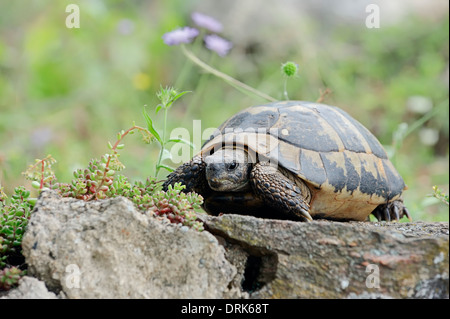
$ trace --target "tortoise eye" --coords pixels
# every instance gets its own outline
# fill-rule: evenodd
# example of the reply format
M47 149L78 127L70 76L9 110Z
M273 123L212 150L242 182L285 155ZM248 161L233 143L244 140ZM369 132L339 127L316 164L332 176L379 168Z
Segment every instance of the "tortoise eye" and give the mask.
M229 170L233 170L238 166L238 162L237 164L234 160L233 162L227 165L227 169Z

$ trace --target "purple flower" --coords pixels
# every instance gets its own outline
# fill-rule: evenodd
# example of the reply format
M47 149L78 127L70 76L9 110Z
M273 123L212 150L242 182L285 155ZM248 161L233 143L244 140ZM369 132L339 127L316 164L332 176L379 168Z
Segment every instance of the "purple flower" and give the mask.
M197 29L189 27L185 27L183 28L179 28L173 31L166 33L162 36L162 38L165 44L170 45L178 45L182 43L190 43L197 35L198 37L199 32Z
M219 56L223 57L228 54L229 50L233 47L232 43L216 35L206 35L204 38L205 44L208 49L213 51L217 53Z
M207 29L213 32L220 33L223 29L223 27L221 23L215 19L209 16L203 14L201 13L195 12L191 14L191 17L195 24L199 26L200 27Z

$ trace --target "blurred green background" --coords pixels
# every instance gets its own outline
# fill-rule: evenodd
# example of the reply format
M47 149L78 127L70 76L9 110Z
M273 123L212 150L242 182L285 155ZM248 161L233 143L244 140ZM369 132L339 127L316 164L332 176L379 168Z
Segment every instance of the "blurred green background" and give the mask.
M288 90L290 99L315 101L326 87L333 91L324 102L342 108L369 128L389 151L397 168L410 188L403 197L415 220L440 221L449 219L449 207L430 196L434 184L449 194L449 106L448 102L449 38L448 1L370 1L380 7L380 29L370 29L365 26L367 1L257 1L253 0L237 1L103 1L99 0L71 1L1 1L0 6L0 182L8 195L18 185L30 186L21 174L36 159L51 154L59 162L53 167L60 182L70 182L74 169L85 167L91 158L98 158L107 152L107 141L114 141L117 132L130 127L133 121L145 127L142 111L144 104L151 115L157 103L155 93L163 86L176 84L178 89L193 91L175 104L169 115L169 129L185 127L192 133L192 120L201 119L202 129L216 127L235 112L264 101L244 94L190 64L177 47L166 46L161 38L164 33L185 25L194 26L190 14L195 11L210 15L224 24L222 35L234 45L229 55L223 58L201 47L201 42L195 43L198 56L218 69L276 98L282 99L283 83L280 67L283 62L294 61L301 67L299 77L288 82ZM145 145L136 135L127 138L120 158L127 168L123 173L133 180L153 175L158 152L157 145ZM80 9L80 28L66 28L67 3L77 4ZM162 128L162 113L154 117L155 127ZM406 129L411 129L406 137L400 136ZM418 122L425 115L426 121Z

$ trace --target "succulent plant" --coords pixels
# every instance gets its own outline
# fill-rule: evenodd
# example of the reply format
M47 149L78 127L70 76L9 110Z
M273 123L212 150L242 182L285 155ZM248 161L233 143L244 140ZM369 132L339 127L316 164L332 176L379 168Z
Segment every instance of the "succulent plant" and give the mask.
M16 267L9 267L11 268L6 268L2 270L0 270L0 291L5 290L5 291L10 289L17 285L20 278L24 276L27 272Z
M176 183L172 188L171 184L166 192L162 191L157 192L153 197L154 205L151 209L157 216L164 216L168 218L170 222L180 224L191 227L198 231L203 231L203 223L197 220L195 209L199 209L203 201L202 196L195 193L187 193L182 192L185 186L180 183Z
M22 237L25 231L32 209L34 206L34 201L29 201L30 191L27 190L22 186L15 188L14 193L9 200L4 193L0 197L0 269L7 265L9 256L21 254L21 247Z

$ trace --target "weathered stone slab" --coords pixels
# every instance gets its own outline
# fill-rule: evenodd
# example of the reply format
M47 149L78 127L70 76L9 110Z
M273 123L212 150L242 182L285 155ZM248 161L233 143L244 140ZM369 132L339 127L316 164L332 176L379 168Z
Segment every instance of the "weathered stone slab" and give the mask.
M31 217L23 242L23 250L28 266L28 274L42 280L50 291L68 298L449 298L449 246L448 223L379 223L314 221L310 223L263 219L240 215L225 215L218 217L198 215L204 221L206 230L200 233L185 227L177 227L151 215L138 212L130 201L120 198L89 202L59 197L53 192L43 192Z
M36 206L23 239L23 250L29 269L29 274L43 280L50 289L57 292L62 290L68 298L222 298L229 293L228 284L236 274L236 268L225 259L224 249L213 235L164 223L154 217L138 212L130 201L124 198L87 202L68 198L62 199L53 193L45 192L40 198Z
M248 216L232 215L224 215L220 217L204 217L208 231L224 238L227 243L240 247L251 256L253 265L247 265L247 271L253 273L253 282L246 287L252 298L419 298L448 298L449 290L449 254L448 223L370 223L358 222L344 223L325 221L316 221L309 223L260 219Z

